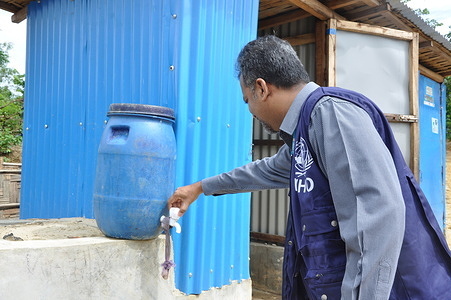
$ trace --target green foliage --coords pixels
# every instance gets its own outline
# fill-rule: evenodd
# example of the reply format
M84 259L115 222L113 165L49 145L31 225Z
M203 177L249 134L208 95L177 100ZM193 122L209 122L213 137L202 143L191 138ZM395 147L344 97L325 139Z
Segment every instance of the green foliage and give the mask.
M445 33L445 38L449 40L450 42L451 40L451 26L449 26L449 30L450 30L446 35Z
M451 140L451 76L445 77L444 82L444 83L446 86L447 93L446 102L446 135L448 140Z
M25 82L24 75L20 75L17 70L7 67L9 60L9 56L8 52L11 48L10 43L0 43L0 154L5 154L11 152L11 147L20 144L22 141L22 128L23 106L23 102L24 86Z
M425 16L429 15L430 13L430 11L426 8L422 9L414 9L413 11L419 16L430 26L435 29L437 27L439 27L443 25L443 23L441 23L434 19L425 18ZM411 0L401 0L401 2L407 5ZM451 36L451 32L447 34ZM449 37L446 38L450 39Z

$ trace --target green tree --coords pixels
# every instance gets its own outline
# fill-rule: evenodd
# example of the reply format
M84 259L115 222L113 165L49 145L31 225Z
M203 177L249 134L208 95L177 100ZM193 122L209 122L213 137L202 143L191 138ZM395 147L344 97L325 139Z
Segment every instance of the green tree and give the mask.
M451 140L451 76L445 77L444 82L444 83L446 86L447 93L446 102L446 136L448 140Z
M5 154L11 152L11 147L20 144L22 141L22 129L23 107L24 83L25 85L24 75L20 75L17 70L8 67L9 59L9 51L13 47L8 43L0 43L0 154Z
M419 16L430 26L435 29L437 27L439 27L443 25L443 23L441 23L434 19L427 18L426 15L427 17L430 13L430 11L426 8L422 9L414 9L413 11ZM407 5L411 0L401 0L401 2ZM448 35L451 35L451 30L449 34L448 32Z

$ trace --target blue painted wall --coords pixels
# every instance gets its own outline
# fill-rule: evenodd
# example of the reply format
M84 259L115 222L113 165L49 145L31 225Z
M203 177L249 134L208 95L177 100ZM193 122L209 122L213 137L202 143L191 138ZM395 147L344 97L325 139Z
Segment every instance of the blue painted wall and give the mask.
M440 84L420 74L419 83L419 112L420 118L419 122L420 130L420 155L419 160L420 180L420 185L426 196L431 206L437 220L443 231L445 219L445 193L446 155L446 93L444 84Z
M258 0L237 1L117 0L50 0L30 3L28 8L27 55L22 188L21 203L21 218L93 217L92 198L97 150L105 123L109 104L122 102L161 105L173 108L176 113L177 163L177 186L184 185L249 162L251 158L251 117L243 103L238 81L235 76L234 62L241 48L256 36L258 9ZM249 278L249 194L215 197L201 197L184 217L182 234L174 238L176 269L176 287L189 294Z

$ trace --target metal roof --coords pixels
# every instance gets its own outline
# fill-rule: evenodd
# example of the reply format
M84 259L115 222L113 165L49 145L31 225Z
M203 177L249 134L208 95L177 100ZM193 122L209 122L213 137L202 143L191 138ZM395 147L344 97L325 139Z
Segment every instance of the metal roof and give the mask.
M430 26L411 9L407 6L398 0L337 0L333 1L323 0L319 1L315 0L305 0L301 1L289 0L260 0L259 17L259 30L263 27L270 27L308 17L312 15L321 20L327 20L331 18L341 19L373 25L392 28L412 32L418 32L420 37L419 54L420 64L432 71L442 76L447 76L451 75L451 43Z
M260 0L259 7L259 29L265 26L290 22L294 20L304 18L312 15L322 20L333 18L340 18L352 21L409 31L419 32L420 36L420 51L419 56L420 64L441 76L451 76L451 42L430 26L410 8L398 0L337 0L333 1L325 0ZM0 0L0 8L13 13L12 22L20 22L26 18L27 14L26 6L33 1L27 0ZM40 0L35 1L40 4Z
M425 20L416 14L413 10L403 3L398 0L387 0L387 3L389 3L395 11L397 13L414 24L414 25L426 35L431 38L438 42L451 51L451 42L429 25L425 21Z

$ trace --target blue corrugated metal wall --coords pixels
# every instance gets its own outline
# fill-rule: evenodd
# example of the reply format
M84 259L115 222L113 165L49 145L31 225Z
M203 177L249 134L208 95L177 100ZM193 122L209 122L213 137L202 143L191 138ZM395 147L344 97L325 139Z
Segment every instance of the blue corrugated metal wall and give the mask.
M234 66L237 55L246 42L256 37L258 13L258 1L180 1L184 3L179 11L181 32L178 92L179 103L176 137L180 147L177 156L177 185L184 185L218 173L226 171L251 160L251 117L242 101L242 95L235 75ZM189 294L228 284L233 280L249 278L249 238L250 216L250 194L230 196L202 197L192 205L182 223L182 235L175 237L176 286Z
M78 0L74 1L52 0L30 3L28 10L27 59L21 211L21 218L55 218L81 216L92 217L92 195L97 149L110 103L121 102L161 105L174 108L176 112L177 160L177 185L183 185L248 162L251 157L251 118L243 102L238 82L234 76L234 61L241 47L256 36L258 0L240 1L176 1ZM183 233L175 237L176 287L189 294L248 278L249 236L249 194L215 197L201 197L182 220Z
M53 1L31 2L28 9L27 36L27 78L25 102L23 176L21 210L21 218L35 217L44 218L81 216L92 217L92 193L97 149L109 104L115 102L143 103L175 107L174 85L175 75L169 68L173 61L175 24L171 14L171 1L134 1L132 6L131 1Z
M445 220L445 197L446 151L445 147L446 143L446 128L443 127L444 119L446 119L445 107L446 95L441 84L420 74L419 81L419 91L420 139L419 164L420 174L419 179L420 185L423 190L442 229L444 228Z

